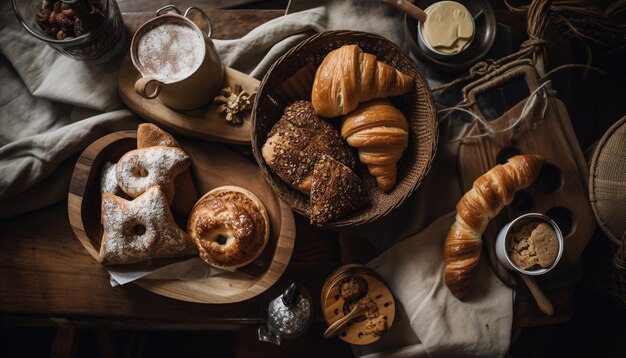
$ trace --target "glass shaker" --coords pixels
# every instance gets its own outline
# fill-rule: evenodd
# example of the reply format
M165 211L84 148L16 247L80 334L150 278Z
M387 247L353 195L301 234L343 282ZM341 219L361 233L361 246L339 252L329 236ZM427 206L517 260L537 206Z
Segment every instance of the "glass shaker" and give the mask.
M267 326L260 326L258 330L259 340L272 343L277 345L281 344L282 339L286 339L298 337L308 329L312 319L312 303L310 295L306 289L296 283L292 283L285 291L282 295L271 301L268 308L268 321Z
M119 9L115 0L13 0L13 7L18 20L29 33L65 55L78 60L93 62L103 62L115 56L125 44L126 34Z

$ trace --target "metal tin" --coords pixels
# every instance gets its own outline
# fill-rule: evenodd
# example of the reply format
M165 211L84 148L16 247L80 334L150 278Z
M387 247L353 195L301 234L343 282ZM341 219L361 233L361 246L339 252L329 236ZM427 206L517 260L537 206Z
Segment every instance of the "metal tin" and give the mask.
M562 232L554 221L547 216L539 213L528 213L518 217L504 226L500 231L496 239L495 245L497 258L507 269L519 272L528 275L536 276L544 274L552 270L559 262L563 253L564 243ZM508 234L510 232L526 222L531 220L539 220L548 223L554 230L556 234L559 247L557 255L553 263L550 267L533 270L527 270L520 268L513 263L506 248L508 239Z

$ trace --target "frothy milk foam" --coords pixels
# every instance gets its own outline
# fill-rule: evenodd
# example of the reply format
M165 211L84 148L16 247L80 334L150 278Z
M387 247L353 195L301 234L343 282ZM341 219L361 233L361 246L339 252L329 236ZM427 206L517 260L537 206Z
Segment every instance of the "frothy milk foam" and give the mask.
M186 78L196 71L202 62L204 57L204 39L193 29L185 25L173 23L167 23L155 27L147 31L139 40L137 48L137 59L143 70L144 76L150 76L164 83L172 83Z

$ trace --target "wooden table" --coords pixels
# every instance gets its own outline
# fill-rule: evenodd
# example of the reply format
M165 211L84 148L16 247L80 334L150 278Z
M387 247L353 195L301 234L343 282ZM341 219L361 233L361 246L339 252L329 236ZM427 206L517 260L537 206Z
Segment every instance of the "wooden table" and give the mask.
M224 305L197 304L178 301L153 294L134 285L112 288L109 283L109 274L84 249L71 230L67 216L67 202L65 201L39 211L0 221L0 315L4 324L59 324L76 326L139 327L235 329L239 327L254 327L265 320L267 303L275 297L292 281L301 282L311 290L315 301L316 321L322 322L318 296L325 277L343 262L340 241L335 233L312 228L302 217L296 216L297 238L291 262L281 280L265 293L248 301ZM283 10L209 10L211 6L203 5L213 21L214 37L224 39L241 37L260 24L282 15ZM515 307L515 336L524 327L564 322L570 318L572 306L572 290L549 292L550 299L557 304L555 316L548 318L542 315L532 301L517 301ZM124 4L135 10L138 4L129 1L119 1L128 32L132 33L144 22L153 16L153 12L124 11ZM319 327L310 331L304 341L336 347L338 340L321 340ZM523 24L523 19L498 11L499 18L509 19L512 23ZM336 350L337 354L349 354L344 345ZM356 260L343 252L343 260Z

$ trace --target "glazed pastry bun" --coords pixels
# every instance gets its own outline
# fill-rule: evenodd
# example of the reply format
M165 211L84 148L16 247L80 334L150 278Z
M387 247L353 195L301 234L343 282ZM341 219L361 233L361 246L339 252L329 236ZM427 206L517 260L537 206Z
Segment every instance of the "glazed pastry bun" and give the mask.
M263 204L254 194L247 190L236 186L224 186L213 189L206 194L194 205L188 221L187 229L189 235L195 243L202 259L212 266L228 270L244 266L255 260L261 254L269 239L270 229L269 217Z

